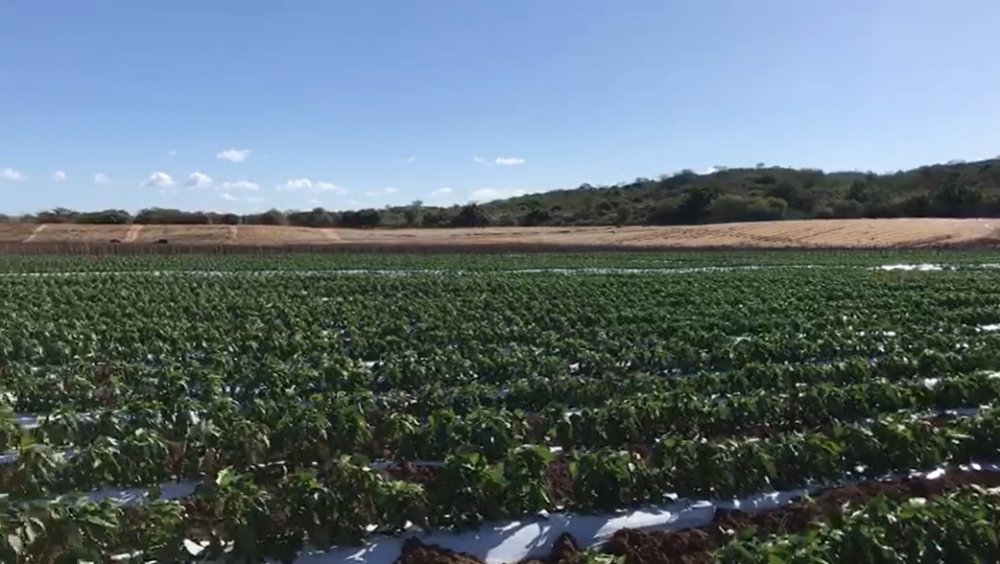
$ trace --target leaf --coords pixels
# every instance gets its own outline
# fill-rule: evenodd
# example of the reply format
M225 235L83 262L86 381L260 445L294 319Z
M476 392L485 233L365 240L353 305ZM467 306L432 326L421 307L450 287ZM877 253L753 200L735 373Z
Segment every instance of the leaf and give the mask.
M205 550L204 546L189 539L184 539L183 543L185 548L189 554L193 556L197 556Z
M22 540L20 536L16 534L8 534L6 538L7 538L7 542L10 546L14 553L20 556L24 551L24 545Z
M215 481L216 485L223 488L232 485L237 479L237 474L231 467L227 467L219 472Z
M95 515L86 515L82 520L83 522L100 527L108 529L113 529L117 527L116 523L113 522L105 518Z
M758 530L756 526L750 526L739 530L737 533L737 539L745 541L754 538L757 534Z

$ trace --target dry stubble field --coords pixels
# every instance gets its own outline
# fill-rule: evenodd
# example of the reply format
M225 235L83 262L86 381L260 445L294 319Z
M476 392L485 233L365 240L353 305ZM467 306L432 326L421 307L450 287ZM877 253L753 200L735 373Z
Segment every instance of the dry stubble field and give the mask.
M319 229L295 227L204 225L131 225L12 224L0 225L0 244L51 244L67 243L140 245L165 240L170 244L188 245L265 246L295 245L408 246L420 247L541 245L579 248L586 246L660 249L679 248L895 248L994 246L1000 241L1000 220L983 219L908 218L904 219L805 220L687 226L575 227L504 227L441 229Z

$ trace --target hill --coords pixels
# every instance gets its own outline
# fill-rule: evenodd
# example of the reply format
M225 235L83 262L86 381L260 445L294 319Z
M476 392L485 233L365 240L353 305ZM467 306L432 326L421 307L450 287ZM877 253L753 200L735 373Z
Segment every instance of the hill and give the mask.
M771 167L724 169L701 175L688 171L655 179L638 179L630 183L608 187L582 186L578 188L518 197L484 204L483 210L493 223L529 225L633 225L665 225L820 218L964 217L1000 217L1000 160L930 166L891 174L848 172L826 173L818 170Z

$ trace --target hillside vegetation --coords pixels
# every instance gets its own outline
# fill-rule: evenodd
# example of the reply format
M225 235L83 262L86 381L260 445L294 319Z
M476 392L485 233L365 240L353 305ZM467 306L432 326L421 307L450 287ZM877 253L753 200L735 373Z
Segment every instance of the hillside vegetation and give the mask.
M722 169L709 174L697 174L689 170L656 179L639 178L632 182L611 186L583 185L577 188L521 196L491 202L443 207L426 206L418 201L406 206L338 212L318 208L307 211L271 211L247 215L194 212L157 208L142 210L134 215L122 209L83 213L61 208L9 220L43 223L234 224L288 225L314 227L431 227L610 225L666 225L821 218L961 217L1000 217L1000 160L994 159L970 163L954 162L887 174L765 167Z

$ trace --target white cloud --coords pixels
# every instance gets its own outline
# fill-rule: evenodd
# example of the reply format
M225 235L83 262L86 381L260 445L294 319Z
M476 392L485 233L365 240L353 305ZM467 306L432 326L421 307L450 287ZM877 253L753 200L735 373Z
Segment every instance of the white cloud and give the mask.
M347 193L347 189L341 187L329 182L323 182L321 181L316 183L315 189L319 191L330 191L338 193L343 194Z
M5 168L0 171L0 179L8 180L13 181L21 181L25 179L25 176L20 171L10 168Z
M236 181L227 181L218 186L220 190L258 190L259 186L257 183L245 180L238 180Z
M469 194L469 201L476 202L486 202L506 198L520 196L526 193L523 189L509 189L487 188L481 188L473 191Z
M477 163L487 167L496 166L514 166L526 163L525 159L517 157L505 157L499 156L492 160L484 159L474 155L473 160Z
M369 198L373 198L377 196L384 195L390 195L398 193L400 191L396 188L391 186L378 190L374 190L365 192L365 196Z
M298 179L289 179L283 184L278 186L277 189L282 190L291 190L312 189L314 185L313 181L307 178L300 178Z
M430 201L440 201L444 199L453 194L454 190L450 187L444 187L433 190L427 197Z
M407 163L412 163L416 161L416 156L411 156L405 159L406 164Z
M61 182L65 181L67 176L65 172L61 170L58 170L53 173L52 178L53 182Z
M215 155L217 159L226 160L233 162L242 162L248 159L252 151L249 149L240 149L230 148L219 152Z
M333 192L339 194L347 194L347 190L333 183L324 181L314 181L308 178L298 178L296 179L290 179L275 188L278 190L283 191L307 190L315 192Z
M211 186L213 182L212 178L206 174L199 172L191 173L185 183L186 186L197 188L206 188Z
M178 150L174 149L172 149L167 152L167 154L168 156L173 157L178 155Z
M228 202L252 203L256 203L264 201L264 197L253 195L242 197L226 192L221 192L219 195L220 198Z
M107 175L103 173L97 173L94 177L94 183L100 185L105 185L111 183L111 178Z
M172 176L164 172L158 171L152 173L149 178L141 183L141 187L148 187L165 188L174 186L175 182L172 177Z

